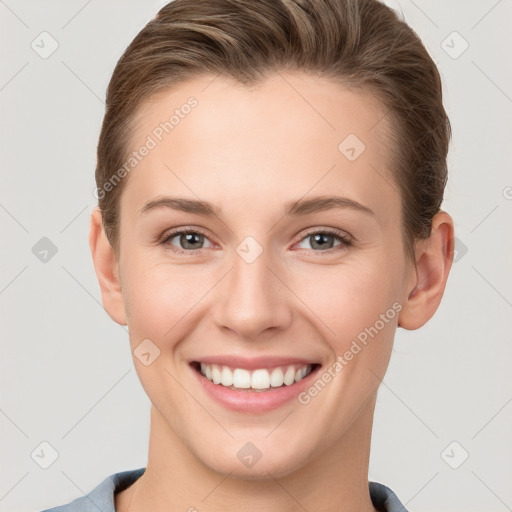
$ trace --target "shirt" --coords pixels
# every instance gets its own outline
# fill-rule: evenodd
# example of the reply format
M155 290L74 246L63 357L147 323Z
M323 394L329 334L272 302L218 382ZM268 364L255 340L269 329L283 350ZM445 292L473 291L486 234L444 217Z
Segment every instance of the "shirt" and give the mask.
M138 468L140 469L126 471L113 474L108 477L90 492L86 495L75 499L67 504L48 509L40 512L115 512L115 506L114 495L130 486L144 473L146 468ZM394 492L388 487L380 483L369 481L369 487L370 497L375 508L381 512L407 512L407 510L402 504Z

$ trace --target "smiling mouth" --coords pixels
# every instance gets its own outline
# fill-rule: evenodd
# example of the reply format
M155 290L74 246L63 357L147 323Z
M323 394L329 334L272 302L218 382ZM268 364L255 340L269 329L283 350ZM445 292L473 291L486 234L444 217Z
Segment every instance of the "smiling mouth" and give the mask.
M248 391L259 392L272 390L290 386L302 380L321 366L320 364L308 364L302 365L294 364L279 366L272 368L261 368L253 370L249 370L244 368L234 368L229 366L218 364L208 364L194 361L190 363L193 368L204 377L216 385L222 386L229 389L240 391Z

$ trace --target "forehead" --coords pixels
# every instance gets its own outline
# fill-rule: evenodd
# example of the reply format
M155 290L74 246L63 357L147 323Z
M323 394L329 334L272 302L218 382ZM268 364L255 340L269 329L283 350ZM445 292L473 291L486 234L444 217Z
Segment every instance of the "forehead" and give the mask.
M399 197L390 169L391 156L387 142L389 122L384 105L368 90L363 88L348 88L325 78L297 72L278 72L255 86L247 87L225 77L203 76L158 93L144 102L134 119L130 151L137 151L145 145L151 148L131 172L121 200L139 208L149 199L166 193L198 198L224 205L223 210L227 210L234 199L246 198L246 205L257 204L256 197L266 196L268 209L308 194L340 193L364 204L370 203L383 212L398 209Z

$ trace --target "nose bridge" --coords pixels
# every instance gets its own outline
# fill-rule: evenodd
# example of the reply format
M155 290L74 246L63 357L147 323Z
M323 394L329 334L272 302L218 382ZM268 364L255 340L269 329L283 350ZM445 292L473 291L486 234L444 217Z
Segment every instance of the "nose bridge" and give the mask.
M237 249L237 253L233 260L233 269L231 277L231 289L238 295L239 299L243 301L247 299L252 301L263 299L266 301L272 300L273 291L273 287L270 281L275 278L268 268L270 264L268 251L263 251L258 254L257 249L249 243L243 242Z
M280 328L284 327L289 320L290 314L284 292L285 288L271 269L272 265L270 252L265 250L253 237L247 237L237 248L233 256L232 267L222 288L222 295L219 299L216 315L216 321L218 325L227 327L247 337L253 337L269 327Z

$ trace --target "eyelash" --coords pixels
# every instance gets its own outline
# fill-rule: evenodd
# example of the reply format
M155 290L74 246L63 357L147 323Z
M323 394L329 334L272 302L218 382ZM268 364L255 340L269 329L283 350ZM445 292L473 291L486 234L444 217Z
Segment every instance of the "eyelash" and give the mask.
M318 229L309 231L303 235L299 242L315 234L322 234L332 236L341 243L338 246L327 250L312 250L314 249L305 250L309 253L322 254L331 254L337 250L349 247L353 245L353 241L348 237L344 235L339 231L331 228L325 228L320 230ZM159 243L164 246L168 250L177 254L195 255L202 249L196 250L189 250L177 249L168 242L178 235L187 234L199 234L207 238L209 237L202 231L196 228L181 228L167 233L160 239Z

